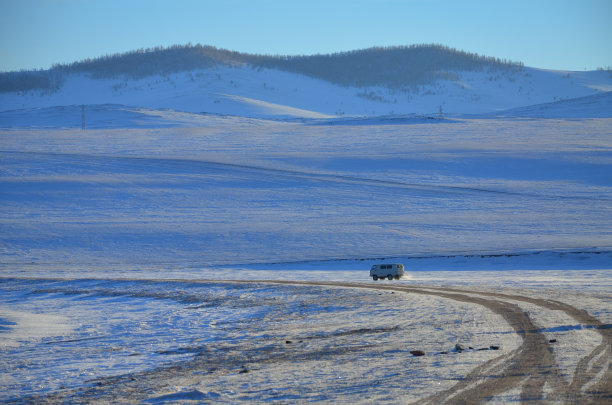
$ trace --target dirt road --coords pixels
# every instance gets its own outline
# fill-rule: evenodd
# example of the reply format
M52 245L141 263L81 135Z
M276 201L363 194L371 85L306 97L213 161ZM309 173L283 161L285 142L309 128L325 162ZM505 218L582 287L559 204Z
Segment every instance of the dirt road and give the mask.
M303 282L288 282L280 281L274 283L326 286L339 286L357 288L367 288L396 291L412 294L431 295L481 305L502 316L523 339L523 344L515 351L500 356L479 366L452 388L420 402L434 405L446 403L482 403L503 392L515 388L521 388L521 402L531 403L559 402L569 404L612 403L612 330L586 312L559 301L539 299L525 296L486 292L477 292L454 288L426 287L412 287L401 285L381 284ZM569 385L561 378L559 368L552 354L553 348L540 329L515 302L524 302L536 305L552 310L563 311L584 326L593 328L602 336L602 342L590 354L581 359ZM545 385L549 391L548 395L543 394Z

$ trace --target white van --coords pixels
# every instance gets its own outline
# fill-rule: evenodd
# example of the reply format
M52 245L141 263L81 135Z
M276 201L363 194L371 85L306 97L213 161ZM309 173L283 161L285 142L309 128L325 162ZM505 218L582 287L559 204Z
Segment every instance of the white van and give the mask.
M370 271L370 275L373 279L375 281L381 278L391 280L395 278L397 280L405 274L403 264L378 264L372 266Z

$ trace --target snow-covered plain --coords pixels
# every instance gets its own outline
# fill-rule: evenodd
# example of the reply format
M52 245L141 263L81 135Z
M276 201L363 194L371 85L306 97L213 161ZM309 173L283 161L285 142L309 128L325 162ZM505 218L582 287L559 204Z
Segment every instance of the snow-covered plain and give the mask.
M190 126L98 129L10 129L2 131L2 262L15 270L51 266L60 270L102 268L109 272L135 268L203 268L214 266L343 259L531 253L545 251L608 251L612 243L612 161L611 119L459 119L414 123L410 121L381 125L377 120L347 126L331 123L270 121L236 117L198 116L189 119ZM178 114L158 110L157 121L167 113L176 122Z
M580 98L484 116L498 108L523 107L518 101L485 109L472 107L480 116L401 115L330 118L336 105L285 103L286 97L261 98L261 90L238 93L219 88L218 104L234 103L232 108L213 111L184 96L176 99L192 107L171 109L155 97L149 106L116 87L117 98L85 106L86 130L81 130L81 104L98 100L61 103L63 93L26 100L30 95L1 99L0 136L0 401L11 402L180 402L310 401L400 403L458 399L474 386L486 385L488 377L472 377L479 372L502 375L504 360L523 366L524 381L505 387L493 381L488 398L492 403L519 401L534 369L519 354L528 353L545 356L555 376L543 384L541 398L554 400L569 386L582 398L595 398L611 376L608 328L612 322L612 124L609 95L585 73ZM374 282L367 277L370 264L383 261L404 262L409 274L399 282ZM525 346L533 334L551 342L545 350ZM319 286L269 283L278 280L322 282ZM532 321L537 328L527 333L511 322ZM361 97L362 104L349 111L367 111L371 100ZM249 76L234 87L258 84ZM20 101L33 108L10 110ZM515 311L515 318L506 317L505 309ZM534 102L554 101L539 95ZM406 290L371 289L398 286Z

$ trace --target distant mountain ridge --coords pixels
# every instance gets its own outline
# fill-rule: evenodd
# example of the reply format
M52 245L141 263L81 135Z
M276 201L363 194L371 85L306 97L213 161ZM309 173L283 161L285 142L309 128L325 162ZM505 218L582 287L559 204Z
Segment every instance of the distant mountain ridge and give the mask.
M518 63L476 55L437 45L423 45L367 49L326 55L300 56L271 56L247 54L198 45L189 45L141 50L56 66L48 70L0 73L0 111L25 110L62 106L103 105L111 104L149 109L169 109L175 111L276 119L392 116L468 114L496 114L512 109L596 95L612 91L612 71L569 72L530 68ZM608 116L608 98L595 97L593 103L585 101L518 110L511 114L564 115Z
M130 79L140 79L156 75L164 75L219 66L250 66L255 69L266 68L301 74L312 78L324 80L337 85L361 87L372 86L384 86L392 88L414 87L420 85L431 84L438 79L452 77L456 71L480 71L486 68L492 71L520 69L523 64L461 51L440 45L422 45L379 47L323 55L299 56L260 55L236 52L209 46L189 45L182 46L160 47L150 49L142 49L120 54L109 55L67 64L58 64L47 70L38 70L0 73L0 92L14 92L34 90L54 91L60 88L69 74L86 74L95 79L109 79L123 76Z

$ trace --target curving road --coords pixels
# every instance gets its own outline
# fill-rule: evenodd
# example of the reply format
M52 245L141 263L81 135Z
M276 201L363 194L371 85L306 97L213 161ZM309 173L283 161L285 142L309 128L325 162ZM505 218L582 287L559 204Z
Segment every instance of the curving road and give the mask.
M299 285L334 286L388 290L414 294L431 295L483 306L502 316L523 340L522 345L517 349L480 365L454 386L429 398L419 401L420 404L432 404L457 403L466 404L487 402L495 396L512 389L521 388L520 400L525 403L606 404L612 403L612 330L585 311L559 301L540 299L520 295L486 292L478 292L446 287L414 287L402 285L381 284L277 281L268 283ZM561 373L552 353L554 348L525 311L517 305L517 301L536 305L550 310L561 311L573 318L583 326L592 328L601 335L602 341L593 351L579 361L570 384L561 378ZM546 395L544 391L545 385L547 389Z

